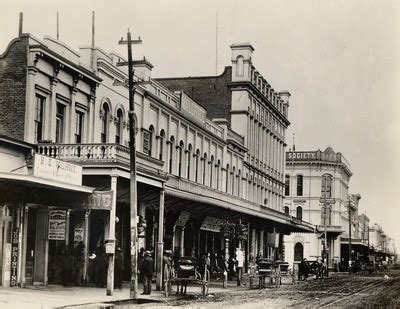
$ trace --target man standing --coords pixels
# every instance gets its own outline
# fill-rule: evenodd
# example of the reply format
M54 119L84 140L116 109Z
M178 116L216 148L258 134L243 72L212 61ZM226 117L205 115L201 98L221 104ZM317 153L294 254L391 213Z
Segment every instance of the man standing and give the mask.
M150 295L151 293L151 288L153 273L153 260L151 256L151 252L146 250L144 259L142 264L141 271L142 277L144 281L143 284L143 292L142 294L146 295Z
M244 255L243 251L239 248L236 249L236 254L237 272L237 286L241 286L242 274L244 263Z

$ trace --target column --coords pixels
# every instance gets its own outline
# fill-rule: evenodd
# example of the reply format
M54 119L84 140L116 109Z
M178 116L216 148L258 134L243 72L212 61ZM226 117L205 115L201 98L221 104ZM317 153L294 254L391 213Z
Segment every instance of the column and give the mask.
M264 257L264 230L262 230L264 229L260 230L260 234L259 249L260 257Z
M162 289L162 285L163 279L162 275L163 273L163 258L164 246L163 242L164 236L164 204L165 192L163 188L160 192L159 213L158 234L157 253L156 274L156 290L159 291Z
M257 229L253 228L251 230L251 261L252 262L254 263L256 255L256 246L255 248L256 240L256 230Z
M58 78L52 77L54 78L50 78L51 90L51 99L48 106L48 113L46 110L46 115L45 122L49 124L48 128L44 131L48 134L45 134L45 139L55 142L56 136L56 114L57 110L56 91L58 82ZM66 133L65 129L67 125L66 119L64 119L64 134Z
M115 225L116 207L117 185L117 176L111 175L111 190L113 193L112 203L112 207L110 212L109 229L109 237L106 242L106 252L108 256L108 262L107 283L107 289L106 294L112 297L114 288L114 269L115 247Z
M34 127L35 113L36 99L35 80L35 76L38 71L36 67L28 67L27 86L26 93L27 91L26 107L25 120L24 133L25 141L32 143L36 143L34 133L35 132Z
M84 227L84 265L83 280L84 282L88 282L88 274L89 266L88 268L89 262L88 258L89 250L89 220L90 210L85 212Z
M180 241L180 255L183 256L185 255L184 246L184 235L185 227L183 227L181 228Z

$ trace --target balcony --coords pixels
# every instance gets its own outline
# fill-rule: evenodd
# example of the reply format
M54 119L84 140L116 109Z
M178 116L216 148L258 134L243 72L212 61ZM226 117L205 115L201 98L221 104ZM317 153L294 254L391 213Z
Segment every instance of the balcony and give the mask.
M81 164L83 167L88 166L92 166L99 165L99 167L106 165L116 165L129 170L130 162L129 148L118 144L98 144L94 143L90 144L55 144L51 143L47 144L37 144L37 153L66 161ZM164 162L148 156L142 153L137 151L137 158L138 168L142 167L155 172L163 169Z

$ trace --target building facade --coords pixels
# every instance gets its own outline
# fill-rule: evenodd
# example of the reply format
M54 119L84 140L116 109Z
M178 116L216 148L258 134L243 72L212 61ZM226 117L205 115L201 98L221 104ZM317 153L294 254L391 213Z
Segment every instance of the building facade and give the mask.
M294 233L284 238L285 257L291 265L299 263L304 258L315 260L322 257L325 249L329 267L335 267L341 259L341 234L343 230L343 209L347 208L349 192L349 181L352 175L349 164L342 154L329 147L324 151L292 151L286 153L285 195L284 212L316 226L315 233Z
M106 52L95 46L85 46L75 51L60 41L47 37L40 40L29 34L23 34L11 42L0 58L0 115L2 119L0 129L10 153L20 151L22 169L15 170L3 163L1 174L1 224L18 235L15 240L17 249L12 248L18 267L14 272L13 285L60 283L60 258L68 251L74 264L78 245L82 244L83 261L81 267L82 282L93 285L96 275L88 256L105 248L108 260L108 288L112 290L115 247L120 247L125 257L125 270L130 269L130 240L129 138L127 70L117 64L126 61L121 55ZM282 252L282 235L295 231L311 232L314 226L282 212L283 191L284 133L287 126L288 92L277 94L251 65L252 46L245 44L232 45L232 66L223 72L222 86L230 73L229 92L217 99L212 93L203 92L202 98L186 94L186 89L170 89L162 80L158 81L151 77L152 64L145 59L134 61L135 80L147 82L136 86L134 99L137 122L137 183L139 246L154 251L158 288L162 281L161 261L164 249L171 249L180 255L193 255L199 258L207 253L214 253L227 259L239 245L245 252L247 266L259 255L277 258ZM222 232L225 225L243 223L248 232L244 242ZM1 245L3 266L10 255L8 242ZM217 114L205 101L223 105L225 113ZM3 269L1 274L6 278L10 272ZM126 271L124 279L129 280L130 274ZM22 193L18 191L19 186L25 188Z

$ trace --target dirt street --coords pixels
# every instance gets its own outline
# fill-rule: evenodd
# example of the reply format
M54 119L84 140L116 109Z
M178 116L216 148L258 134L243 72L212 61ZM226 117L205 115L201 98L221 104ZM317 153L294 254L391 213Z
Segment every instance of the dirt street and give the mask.
M180 306L200 308L215 308L216 306L230 308L248 308L293 307L297 308L310 307L315 308L332 307L358 307L363 308L369 306L391 307L395 308L400 306L400 270L394 270L386 274L390 277L385 279L384 274L362 275L332 274L330 278L317 281L313 279L301 284L289 285L283 285L279 288L269 288L261 290L250 290L238 291L234 293L221 293L213 294L211 289L210 294L205 300L195 297L191 297L185 300L172 300L159 306L167 307L172 306Z

